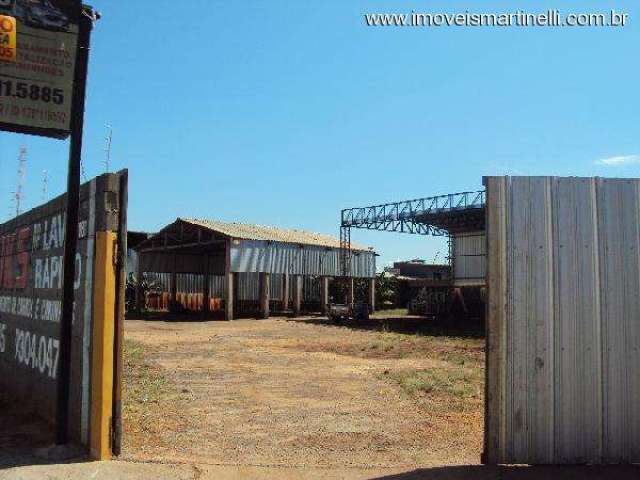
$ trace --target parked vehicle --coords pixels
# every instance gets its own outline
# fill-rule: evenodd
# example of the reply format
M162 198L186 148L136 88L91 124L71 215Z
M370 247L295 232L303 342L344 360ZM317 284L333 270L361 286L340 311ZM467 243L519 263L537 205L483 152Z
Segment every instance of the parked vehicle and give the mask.
M363 302L357 302L352 304L340 304L330 303L328 306L328 318L336 323L340 323L342 321L352 320L359 321L365 321L369 320L369 307L367 303Z
M32 27L58 31L68 31L70 24L68 16L54 5L50 0L0 0L0 13L4 13L13 16L27 25Z

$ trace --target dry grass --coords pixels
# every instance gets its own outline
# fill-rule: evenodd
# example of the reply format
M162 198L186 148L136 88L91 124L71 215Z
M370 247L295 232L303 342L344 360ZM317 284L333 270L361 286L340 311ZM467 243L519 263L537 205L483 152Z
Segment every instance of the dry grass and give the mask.
M479 411L483 399L484 377L484 345L482 340L477 338L449 336L409 335L388 332L384 330L367 334L365 342L362 336L342 337L334 341L306 341L291 346L310 352L331 352L336 354L371 359L429 359L435 362L433 368L402 369L385 371L384 377L398 383L404 392L423 403L440 403L460 411L466 406Z
M375 312L371 315L371 318L385 318L402 317L406 317L408 314L408 309L404 308L398 308L394 309L379 310Z
M440 437L438 441L447 443L452 448L457 448L473 439L481 439L483 424L484 380L484 339L464 333L460 335L435 328L427 328L422 332L408 334L391 332L384 323L378 331L355 332L345 329L343 334L336 335L334 339L302 340L289 347L309 352L330 352L335 354L383 362L384 370L378 374L377 378L399 387L402 391L430 421Z
M405 370L392 373L389 377L399 384L406 393L424 403L433 411L434 407L443 412L447 411L464 412L478 412L482 408L484 377L484 368L477 366L471 368L449 365L440 368Z
M294 343L290 343L287 347L310 352L330 352L342 355L353 356L361 358L387 358L392 359L415 358L430 358L436 360L446 361L456 365L481 365L484 361L484 342L480 339L469 337L460 337L443 335L403 334L389 332L384 330L380 332L370 332L364 337L360 335L340 335L334 340L314 340L304 339Z
M125 382L123 388L123 420L125 428L124 442L125 450L132 448L152 451L155 448L168 446L167 433L173 431L177 428L175 420L177 416L178 402L182 397L178 389L167 377L161 367L148 362L145 346L140 343L126 339L124 345L124 368Z

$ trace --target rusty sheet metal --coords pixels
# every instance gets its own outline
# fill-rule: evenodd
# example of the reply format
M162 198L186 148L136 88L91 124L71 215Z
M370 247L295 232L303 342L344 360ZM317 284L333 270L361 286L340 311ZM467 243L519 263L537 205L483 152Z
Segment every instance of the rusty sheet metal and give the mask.
M488 352L488 430L485 451L490 463L599 463L640 462L640 411L637 402L640 397L640 222L640 179L626 179L532 177L487 177L487 206L503 212L505 256L488 258L490 269L505 272L504 302L499 301L500 280L489 274L489 305L504 308L496 316L504 323L489 331L489 344L499 350L498 355ZM503 241L494 222L489 222L488 243ZM497 205L495 198L504 198L504 205ZM489 211L489 219L499 214Z

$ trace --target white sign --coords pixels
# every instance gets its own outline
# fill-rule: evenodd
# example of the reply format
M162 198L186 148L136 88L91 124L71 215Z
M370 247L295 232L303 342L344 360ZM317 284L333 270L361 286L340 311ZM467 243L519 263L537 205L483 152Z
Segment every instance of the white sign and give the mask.
M0 0L0 14L16 18L17 39L15 49L15 60L11 61L0 58L0 129L63 138L69 135L76 56L80 2L76 0Z

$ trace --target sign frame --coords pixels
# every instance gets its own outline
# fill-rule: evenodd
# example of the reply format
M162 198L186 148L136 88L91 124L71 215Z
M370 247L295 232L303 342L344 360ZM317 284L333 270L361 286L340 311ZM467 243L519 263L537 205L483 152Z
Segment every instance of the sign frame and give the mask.
M81 160L86 92L91 34L94 21L100 17L92 7L81 5L80 10L78 39L76 45L77 50L74 76L70 126L70 146L68 167L64 262L62 304L60 327L60 359L57 389L56 428L56 444L61 445L67 444L69 439L68 424L70 404L70 383L71 361L72 326L74 303L75 258L77 250L77 244L81 178Z

